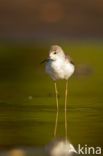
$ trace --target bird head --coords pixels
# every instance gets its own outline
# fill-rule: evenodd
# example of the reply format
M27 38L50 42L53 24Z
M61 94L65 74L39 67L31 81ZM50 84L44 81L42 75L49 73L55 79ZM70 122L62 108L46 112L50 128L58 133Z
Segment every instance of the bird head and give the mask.
M60 59L63 58L61 59L65 58L65 55L62 48L60 46L56 45L52 45L50 49L49 55L49 59L54 60Z

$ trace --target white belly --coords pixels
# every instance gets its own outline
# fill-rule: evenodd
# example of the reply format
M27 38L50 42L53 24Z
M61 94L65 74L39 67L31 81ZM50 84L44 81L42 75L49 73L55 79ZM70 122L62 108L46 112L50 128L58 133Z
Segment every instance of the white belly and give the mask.
M50 75L53 80L62 79L67 79L73 74L74 70L74 65L70 64L72 63L67 62L63 63L65 62L55 61L49 61L48 63L47 61L46 68L46 72Z

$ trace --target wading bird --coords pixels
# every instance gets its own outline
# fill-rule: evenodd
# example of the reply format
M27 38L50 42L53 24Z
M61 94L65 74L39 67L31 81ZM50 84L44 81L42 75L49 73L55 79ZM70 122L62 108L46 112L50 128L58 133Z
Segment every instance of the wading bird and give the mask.
M54 132L54 138L56 135L57 130L58 116L59 109L58 100L58 92L57 87L56 80L60 79L64 79L66 80L65 97L65 110L64 108L65 112L65 138L67 141L67 110L66 112L67 103L68 87L68 80L73 73L74 73L75 67L73 62L69 55L66 55L61 47L57 45L52 45L49 52L49 57L43 61L42 62L42 63L46 62L46 71L50 76L54 82L56 98L57 111L55 127Z

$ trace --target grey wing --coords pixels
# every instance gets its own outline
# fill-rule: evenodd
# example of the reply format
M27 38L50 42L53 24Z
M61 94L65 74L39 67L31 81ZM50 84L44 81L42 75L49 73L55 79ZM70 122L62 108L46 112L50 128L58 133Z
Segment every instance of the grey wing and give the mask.
M69 56L71 55L66 54L65 57L65 59L71 63L71 64L75 65L73 59Z

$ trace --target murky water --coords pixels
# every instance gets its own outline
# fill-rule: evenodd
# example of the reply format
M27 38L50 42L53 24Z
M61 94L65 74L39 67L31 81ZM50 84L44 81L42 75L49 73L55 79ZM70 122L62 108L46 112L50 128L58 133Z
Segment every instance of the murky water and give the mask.
M49 97L34 97L29 101L29 105L28 106L28 102L23 104L16 104L16 108L14 104L2 104L1 102L1 119L0 124L1 136L2 142L0 139L0 142L8 147L8 146L15 147L20 146L24 146L26 150L26 153L28 153L26 148L30 147L31 146L33 147L32 152L40 154L45 146L53 140L54 127L55 121L56 111L55 98L56 97L53 96ZM103 124L102 125L103 120L102 116L103 112L103 108L102 103L100 99L96 97L87 97L87 98L79 96L71 95L70 99L68 96L68 107L67 111L68 123L68 138L73 145L78 151L78 144L79 144L84 147L84 152L85 150L85 146L91 147L92 145L95 149L98 146L102 147L102 139L101 141L102 136ZM57 133L57 138L63 138L65 137L64 126L64 106L63 102L64 98L62 97L60 98L59 99L60 103L59 108L59 117ZM37 148L36 150L35 152L35 148Z

